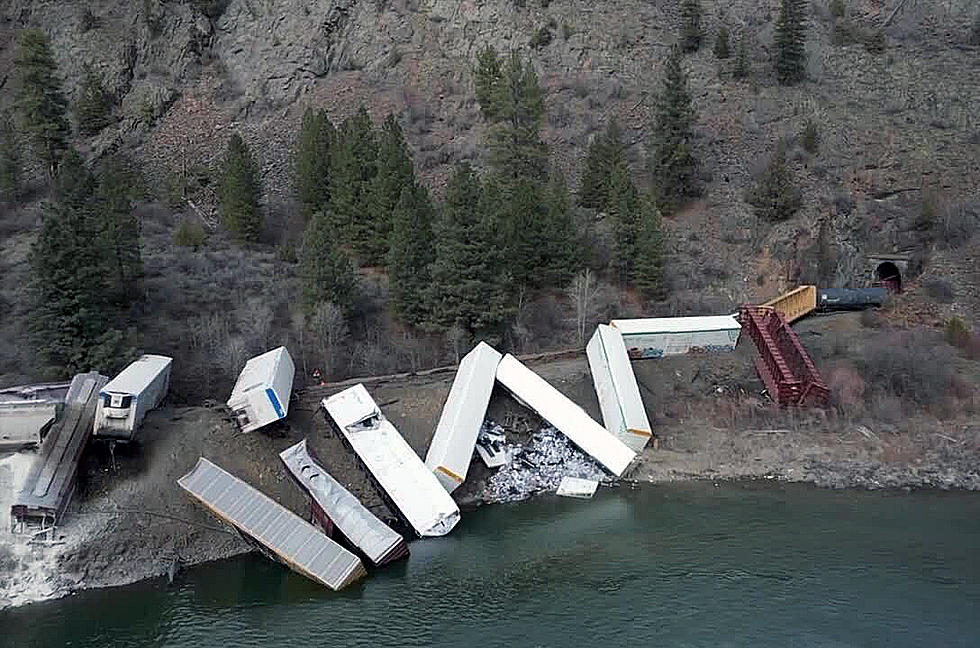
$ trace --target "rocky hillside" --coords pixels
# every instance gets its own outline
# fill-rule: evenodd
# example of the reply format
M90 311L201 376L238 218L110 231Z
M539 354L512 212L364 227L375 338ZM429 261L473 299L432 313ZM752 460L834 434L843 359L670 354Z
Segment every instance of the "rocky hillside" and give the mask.
M662 59L679 32L676 0L242 0L94 0L80 4L45 0L7 0L0 9L0 107L11 102L10 70L17 30L35 26L49 34L70 97L86 69L95 70L114 99L115 124L79 146L93 159L120 148L132 150L144 166L151 195L160 201L143 209L149 294L197 276L203 282L224 271L218 302L233 333L255 318L255 298L274 280L296 287L289 272L277 268L271 249L236 251L215 238L207 253L196 256L172 246L171 231L183 214L208 220L215 199L207 181L190 182L214 169L231 132L242 132L262 166L270 244L297 239L291 156L302 111L309 104L326 108L337 122L364 103L377 122L389 111L398 115L413 147L417 169L437 194L452 164L469 159L479 165L484 133L469 71L476 51L486 44L529 52L548 93L546 138L574 188L590 138L613 116L625 126L636 180L644 182L646 137ZM953 313L978 320L977 224L980 220L980 130L980 51L971 34L978 9L974 0L845 0L848 15L835 17L824 0L810 4L807 81L791 88L776 85L771 63L778 0L719 2L703 0L705 43L685 60L694 96L704 195L668 222L671 301L656 308L663 312L711 312L772 294L800 280L847 285L867 285L875 268L865 257L871 252L907 252L930 285L911 283L915 313L928 302L943 302L927 314L930 325ZM774 225L758 221L744 195L780 138L789 143L795 176L804 191L804 207L793 219ZM37 207L28 205L2 223L0 272L21 278ZM710 47L721 24L749 43L751 74L744 80L733 80L733 59L717 60ZM828 220L832 260L830 277L817 277L820 220ZM172 319L207 316L211 297L176 305L168 295ZM289 316L266 304L259 338L289 326ZM11 313L24 313L16 279L0 288L0 302ZM6 351L0 374L29 375L19 351ZM809 119L819 130L819 150L809 153L799 143L799 133ZM173 199L175 186L191 186L191 204ZM229 362L259 343L253 334ZM3 332L14 331L13 318L0 318Z

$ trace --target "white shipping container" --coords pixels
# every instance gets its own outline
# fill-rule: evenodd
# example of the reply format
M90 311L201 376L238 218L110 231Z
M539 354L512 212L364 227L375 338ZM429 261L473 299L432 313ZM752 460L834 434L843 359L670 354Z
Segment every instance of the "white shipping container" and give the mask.
M359 384L323 400L322 405L365 466L388 496L403 517L419 536L442 536L448 534L460 519L459 508L437 479L397 430L383 415L363 385Z
M508 353L497 366L497 379L517 400L536 412L545 420L569 438L575 445L588 454L615 476L621 476L635 457L635 452L591 418L584 410L565 396L559 391Z
M666 356L703 352L729 352L734 350L739 337L741 326L733 315L719 316L611 320L610 325L619 330L623 337L630 358L656 358Z
M486 342L481 342L462 358L424 462L448 492L453 492L465 479L472 459L477 438L486 413L494 384L497 366L503 356Z
M41 436L44 431L56 418L59 405L57 402L42 400L23 400L21 401L0 401L0 450L14 449L29 445L40 446L42 441Z
M626 349L623 338L618 329L605 325L599 325L586 348L589 365L605 428L635 452L641 452L653 434Z
M131 441L147 412L157 407L168 393L172 362L172 358L159 355L143 355L127 367L103 387L99 394L94 421L93 434L97 437L123 441Z
M288 410L295 370L293 361L285 347L279 347L248 360L237 381L227 402L242 432L250 432L286 417Z

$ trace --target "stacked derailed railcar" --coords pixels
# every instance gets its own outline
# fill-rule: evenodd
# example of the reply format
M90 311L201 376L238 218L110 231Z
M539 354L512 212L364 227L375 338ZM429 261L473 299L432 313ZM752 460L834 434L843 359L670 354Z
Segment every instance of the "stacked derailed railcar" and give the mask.
M53 424L43 442L22 490L17 496L11 508L11 520L20 527L29 522L38 522L42 527L56 524L71 500L76 481L80 459L92 432L97 399L100 390L107 383L108 378L97 373L87 373L74 376L65 399L62 417Z
M296 482L309 496L314 517L330 536L335 530L341 534L346 542L355 547L375 565L379 566L407 556L409 552L404 538L389 527L361 504L359 500L334 479L314 458L305 439L280 453L280 458Z
M580 449L591 456L608 471L618 477L622 475L635 457L636 453L595 421L579 406L511 355L507 353L497 367L496 378L518 401L536 412L545 420L566 436Z
M485 342L481 342L462 358L427 453L425 463L448 492L452 492L465 481L480 429L483 423L494 385L497 366L503 356Z
M391 423L384 416L363 385L359 384L322 400L322 405L345 439L405 520L419 536L443 536L450 532L460 519L459 508L437 479Z
M598 398L604 426L635 452L641 452L653 434L621 333L615 328L600 324L586 347L586 351L595 390Z
M315 527L283 507L261 492L202 457L192 471L178 480L180 487L214 515L237 530L245 538L260 547L266 555L305 576L334 590L340 590L365 576L366 571L359 558L346 550Z

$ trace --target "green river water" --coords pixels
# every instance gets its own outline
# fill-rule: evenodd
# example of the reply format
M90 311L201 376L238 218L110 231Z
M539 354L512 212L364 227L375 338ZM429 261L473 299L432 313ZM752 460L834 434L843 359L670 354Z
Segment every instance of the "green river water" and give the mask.
M412 556L341 593L331 593L254 554L189 569L170 586L162 578L124 588L90 592L0 613L0 645L13 647L194 646L451 646L455 648L494 646L980 646L980 495L968 493L884 493L828 491L793 485L702 483L602 490L590 501L543 496L524 503L489 506L467 514L449 537L412 543Z

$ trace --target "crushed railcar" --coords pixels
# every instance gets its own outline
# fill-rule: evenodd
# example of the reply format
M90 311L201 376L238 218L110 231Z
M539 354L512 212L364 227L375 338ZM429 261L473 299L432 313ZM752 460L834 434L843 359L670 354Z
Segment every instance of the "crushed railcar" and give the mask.
M409 550L404 538L379 519L327 472L314 456L305 439L280 453L280 457L293 479L310 496L312 517L330 537L337 532L348 545L354 547L375 565L380 566L408 556Z
M447 535L460 520L459 507L394 426L387 420L362 384L358 384L322 400L322 406L360 460L402 517L420 537Z
M652 435L652 429L637 384L621 333L615 328L600 324L585 348L605 428L635 452L642 452Z
M484 342L480 343L462 358L427 453L425 463L448 492L452 492L465 481L481 427L483 423L495 381L496 369L502 357L500 353Z
M693 353L718 352L730 352L734 350L739 338L741 327L738 321L731 315L717 316L629 319L614 319L609 324L619 330L622 335L627 348L629 357L635 359L652 358Z
M511 355L507 353L498 365L496 377L502 386L521 403L538 413L541 417L562 433L580 449L592 457L609 472L618 477L622 475L636 456L635 452L590 417L583 409Z
M177 480L178 485L212 514L233 528L270 558L333 590L340 590L366 576L366 570L359 558L325 535L321 531L253 487L202 457L192 471Z
M28 524L38 523L43 529L56 525L70 502L75 487L81 456L91 435L99 391L108 382L108 378L95 372L76 375L72 380L64 401L64 409L60 418L53 424L44 440L25 481L23 489L15 498L11 508L12 527L16 530L22 529Z

